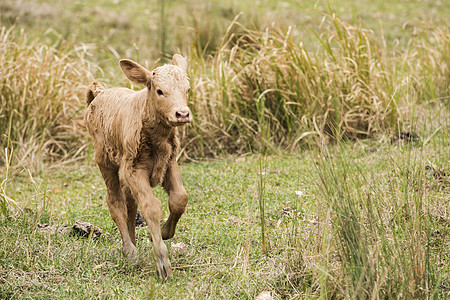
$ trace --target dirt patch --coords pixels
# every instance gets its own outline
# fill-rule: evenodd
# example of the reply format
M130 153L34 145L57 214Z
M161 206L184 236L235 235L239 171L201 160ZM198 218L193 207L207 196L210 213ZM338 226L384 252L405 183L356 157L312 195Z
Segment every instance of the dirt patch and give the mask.
M103 234L103 230L101 228L97 227L90 223L78 220L71 226L52 225L46 224L37 224L36 228L36 232L40 233L61 234L74 234L86 237L88 237L91 235L95 238L99 237Z

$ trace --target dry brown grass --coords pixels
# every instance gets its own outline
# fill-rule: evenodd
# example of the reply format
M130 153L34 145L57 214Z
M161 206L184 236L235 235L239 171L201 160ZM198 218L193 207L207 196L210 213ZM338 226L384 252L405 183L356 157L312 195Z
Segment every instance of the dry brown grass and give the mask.
M317 36L322 46L314 51L309 51L304 44L295 42L290 35L290 31L285 32L272 28L262 32L247 30L246 34L231 38L223 44L211 64L212 68L200 70L201 74L195 77L196 81L193 96L194 107L200 124L194 124L195 132L202 140L211 138L206 144L218 144L225 152L250 151L267 146L274 148L281 146L290 149L295 149L298 143L310 135L344 135L348 137L366 136L389 127L392 119L396 118L396 110L390 105L393 88L392 74L387 71L387 60L384 49L380 49L380 44L369 30L348 24L331 15L328 20L334 27ZM209 150L203 148L199 151L209 155Z
M448 101L449 77L449 43L450 33L447 26L437 27L417 37L406 51L388 51L383 40L361 25L344 22L334 14L324 15L318 32L312 32L319 42L319 47L311 49L292 38L290 28L285 31L271 27L262 32L245 29L235 21L228 31L235 31L234 27L240 27L244 34L229 34L211 60L204 61L201 54L193 53L191 58L193 85L192 105L196 118L188 137L190 152L200 156L253 151L269 148L273 150L282 149L295 150L300 144L312 141L311 137L318 136L323 140L343 137L352 139L371 136L378 133L398 130L410 121L404 111L408 111L413 104L437 100Z
M82 116L81 111L84 106L84 85L92 79L91 71L85 59L87 49L81 46L73 48L62 46L58 48L34 42L22 31L16 31L14 27L9 28L3 27L0 30L0 59L3 63L0 73L2 85L0 112L1 143L2 149L0 158L0 162L15 165L26 164L28 168L33 169L32 165L42 163L43 159L66 156L77 157L87 144L84 139L85 133L82 124Z

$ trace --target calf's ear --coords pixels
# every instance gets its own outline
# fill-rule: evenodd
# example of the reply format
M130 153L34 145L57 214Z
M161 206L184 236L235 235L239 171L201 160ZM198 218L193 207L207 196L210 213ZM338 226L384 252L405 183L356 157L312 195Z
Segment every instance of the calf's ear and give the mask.
M187 69L188 65L187 61L183 56L179 54L175 54L172 59L172 64L179 67L185 72L187 72Z
M151 81L151 76L152 78L150 71L149 71L137 63L131 60L127 59L122 59L119 61L119 65L123 72L127 77L129 80L135 83L145 85L149 85Z

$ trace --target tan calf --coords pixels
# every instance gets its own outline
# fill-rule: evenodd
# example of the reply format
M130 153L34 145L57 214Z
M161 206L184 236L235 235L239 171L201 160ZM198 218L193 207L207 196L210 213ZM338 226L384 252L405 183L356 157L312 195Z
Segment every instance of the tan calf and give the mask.
M111 216L117 225L122 238L124 255L135 261L138 257L135 235L135 221L138 204L149 229L150 239L153 243L153 251L158 276L163 279L171 275L171 266L163 239L173 238L178 220L185 210L188 197L182 182L176 159L179 148L179 141L177 137L177 127L191 122L191 113L187 105L189 86L189 80L186 73L188 63L180 54L174 54L171 65L160 66L151 72L131 60L119 60L120 67L129 80L135 83L145 85L144 89L137 92L126 88L105 89L100 83L95 82L90 85L87 95L87 106L85 120L95 148L95 158L104 179L107 189L107 202ZM153 195L152 188L161 183L169 196L169 218L161 230L160 226L162 215L161 202Z

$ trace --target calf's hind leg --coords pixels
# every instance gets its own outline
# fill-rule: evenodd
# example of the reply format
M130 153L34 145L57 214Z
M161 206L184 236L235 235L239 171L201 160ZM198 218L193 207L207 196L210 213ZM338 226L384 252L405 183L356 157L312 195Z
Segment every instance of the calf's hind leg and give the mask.
M127 220L129 214L126 200L122 193L120 186L117 170L113 170L99 165L103 177L107 188L107 196L106 201L112 218L116 224L122 237L123 247L123 252L124 256L133 261L138 260L138 253L135 246L134 233L132 237L130 234Z
M133 197L129 188L125 186L123 190L127 205L127 220L128 230L131 240L134 245L136 245L135 231L136 223L137 205L136 201Z

